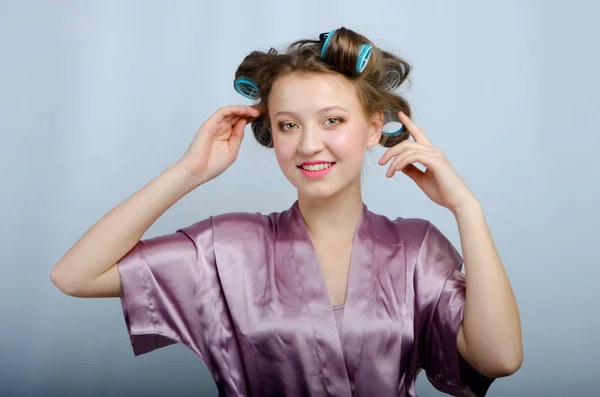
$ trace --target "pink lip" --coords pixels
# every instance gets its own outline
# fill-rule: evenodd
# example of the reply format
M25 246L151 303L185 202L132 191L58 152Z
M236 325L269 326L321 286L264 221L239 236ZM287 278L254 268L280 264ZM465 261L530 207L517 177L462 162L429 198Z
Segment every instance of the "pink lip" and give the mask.
M319 160L315 161L307 161L303 162L298 166L309 165L320 164L324 164L335 163L332 161L324 161Z
M335 165L335 163L332 163L332 165L325 169L317 171L308 171L299 166L299 168L303 175L309 178L314 179L320 178L327 174ZM325 162L323 162L306 162L302 164L321 164Z

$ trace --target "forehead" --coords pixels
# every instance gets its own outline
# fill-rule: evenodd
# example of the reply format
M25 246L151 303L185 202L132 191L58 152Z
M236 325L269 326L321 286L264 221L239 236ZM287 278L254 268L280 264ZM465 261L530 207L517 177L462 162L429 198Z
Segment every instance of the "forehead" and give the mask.
M275 112L279 110L301 110L309 111L312 109L320 109L327 106L340 105L347 108L358 109L360 104L354 87L340 75L334 74L323 74L293 73L288 75L277 78L272 85L269 95L269 106L271 111Z

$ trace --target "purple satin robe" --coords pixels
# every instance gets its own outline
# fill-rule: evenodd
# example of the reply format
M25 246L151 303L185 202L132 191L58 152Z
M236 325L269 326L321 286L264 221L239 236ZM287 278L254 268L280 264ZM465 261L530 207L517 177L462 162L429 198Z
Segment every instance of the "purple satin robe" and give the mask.
M446 237L430 222L417 218L392 220L363 208L354 237L346 299L340 337L324 279L310 238L296 202L289 210L271 214L231 213L211 217L169 234L140 241L117 263L124 292L121 303L134 354L139 355L175 343L181 343L197 354L211 373L221 396L416 396L415 381L422 368L435 389L456 396L484 396L494 379L481 375L459 355L456 340L464 309L465 285L461 256Z

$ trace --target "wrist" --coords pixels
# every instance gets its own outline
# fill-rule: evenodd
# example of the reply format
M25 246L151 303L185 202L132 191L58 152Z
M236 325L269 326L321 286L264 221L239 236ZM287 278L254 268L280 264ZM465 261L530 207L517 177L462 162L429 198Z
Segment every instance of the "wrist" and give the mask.
M187 167L178 161L169 166L167 170L172 170L175 174L177 180L181 181L184 187L188 188L190 191L201 185L207 181L197 175L192 173Z
M481 206L480 204L477 200L473 199L468 201L467 201L451 209L451 211L455 217L458 217L465 214L466 213L477 211L481 211Z

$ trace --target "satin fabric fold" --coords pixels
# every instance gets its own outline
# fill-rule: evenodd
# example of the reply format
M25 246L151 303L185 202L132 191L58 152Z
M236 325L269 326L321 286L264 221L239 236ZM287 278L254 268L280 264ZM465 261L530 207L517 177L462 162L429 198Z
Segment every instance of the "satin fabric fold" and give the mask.
M415 380L423 368L430 382L439 390L455 396L484 396L494 379L479 374L458 353L456 339L464 308L465 282L460 254L434 225L423 219L389 219L371 212L365 204L354 235L346 297L339 330L315 251L296 202L286 211L268 214L230 213L211 217L167 235L141 241L117 263L124 292L121 303L134 354L139 355L175 343L181 343L196 353L212 374L221 396L416 396Z

